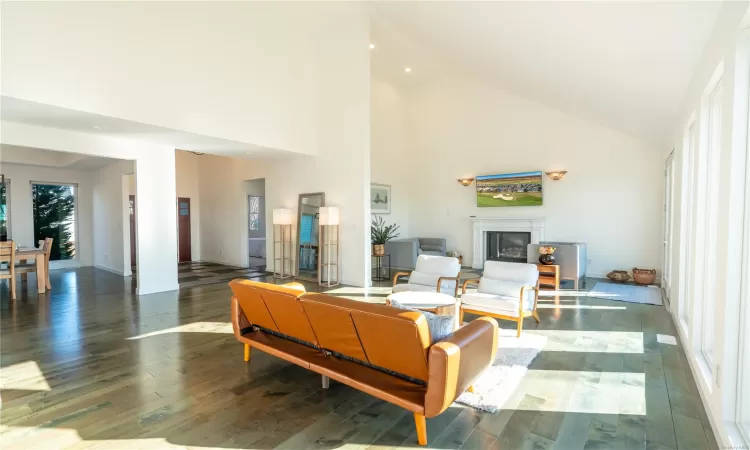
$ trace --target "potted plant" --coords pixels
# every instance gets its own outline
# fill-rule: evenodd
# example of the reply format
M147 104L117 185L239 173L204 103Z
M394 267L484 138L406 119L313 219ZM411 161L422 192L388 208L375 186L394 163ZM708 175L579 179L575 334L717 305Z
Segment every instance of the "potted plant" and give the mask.
M382 217L377 215L372 221L371 232L372 254L375 256L384 256L384 244L388 241L393 239L399 236L398 230L399 226L395 224L386 225Z

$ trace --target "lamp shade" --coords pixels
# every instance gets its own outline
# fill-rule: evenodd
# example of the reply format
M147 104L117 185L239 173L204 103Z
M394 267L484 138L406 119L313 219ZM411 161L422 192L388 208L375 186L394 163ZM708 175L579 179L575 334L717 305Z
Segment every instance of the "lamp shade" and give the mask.
M339 225L339 211L338 207L319 207L320 219L320 225Z
M282 208L278 209L273 209L273 225L288 225L292 224L292 211L289 209Z

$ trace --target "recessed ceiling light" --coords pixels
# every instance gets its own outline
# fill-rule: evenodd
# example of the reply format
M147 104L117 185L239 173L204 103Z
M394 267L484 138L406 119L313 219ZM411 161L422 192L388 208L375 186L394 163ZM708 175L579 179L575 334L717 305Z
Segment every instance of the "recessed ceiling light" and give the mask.
M247 151L246 150L245 154L250 155L251 155L254 153Z
M405 67L404 71L407 73L410 73L411 72L411 68L409 67Z
M373 49L375 49L375 45L376 44L373 43L369 44L369 48L372 50Z
M97 130L101 130L102 128L99 126L96 125L92 126L92 127Z

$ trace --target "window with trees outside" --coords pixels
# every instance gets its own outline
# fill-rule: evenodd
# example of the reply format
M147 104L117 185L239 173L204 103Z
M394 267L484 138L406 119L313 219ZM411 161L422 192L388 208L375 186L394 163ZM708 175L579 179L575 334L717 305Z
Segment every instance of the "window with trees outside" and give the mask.
M53 238L53 245L51 251L50 260L69 260L75 258L76 252L76 199L77 185L48 183L32 183L33 218L35 242L48 238Z
M249 212L248 222L249 224L249 230L254 231L260 230L260 197L256 196L248 196Z
M2 179L4 180L0 184L0 241L6 241L11 239L10 226L10 185L9 180Z

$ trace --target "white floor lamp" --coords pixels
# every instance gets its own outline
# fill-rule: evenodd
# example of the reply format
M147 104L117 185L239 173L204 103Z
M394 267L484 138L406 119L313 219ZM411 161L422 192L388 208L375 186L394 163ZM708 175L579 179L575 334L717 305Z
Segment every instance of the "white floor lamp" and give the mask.
M291 257L292 243L291 237L292 235L292 211L289 209L281 208L273 210L273 248L274 252L273 265L273 274L274 278L284 280L292 277L292 261ZM279 264L279 270L277 270L277 261ZM284 269L288 266L289 270L288 272Z
M319 286L332 287L340 284L339 261L339 226L340 220L339 209L336 207L321 207L319 210L320 215L319 228L320 252L319 258L318 277Z

